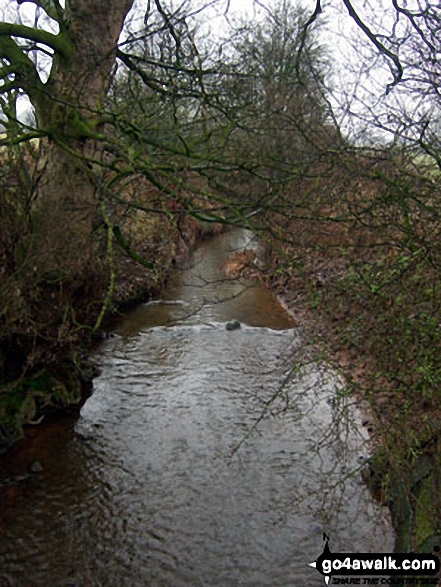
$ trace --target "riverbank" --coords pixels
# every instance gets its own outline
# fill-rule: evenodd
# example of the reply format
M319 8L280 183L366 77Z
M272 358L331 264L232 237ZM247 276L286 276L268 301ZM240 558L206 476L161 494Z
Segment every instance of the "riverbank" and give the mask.
M385 353L389 345L403 346L410 343L393 323L394 302L390 300L378 300L367 292L362 293L360 284L351 282L352 260L338 249L298 247L285 245L282 254L279 246L268 252L269 269L260 276L278 296L282 304L301 325L308 340L313 344L324 361L344 375L348 390L360 405L364 415L361 424L369 431L373 453L369 470L364 471L363 477L377 499L390 508L396 534L396 551L431 553L441 544L441 448L439 436L441 425L439 406L435 400L436 388L431 396L406 393L392 375L395 364L389 363L389 372L378 353ZM378 324L377 345L372 340Z
M151 207L158 207L158 213L133 213L125 226L123 246L101 251L100 256L106 259L99 272L89 276L96 286L85 290L81 288L77 294L68 290L69 285L60 284L45 293L52 304L34 304L32 318L27 317L32 326L23 325L15 338L6 335L0 353L0 454L24 438L27 427L38 425L50 416L79 410L91 393L92 383L98 372L89 357L92 348L111 331L113 318L130 307L152 298L161 291L175 265L181 262L197 243L222 229L220 225L202 223L180 207L161 214L162 209L167 210L167 198L142 183ZM34 290L27 294L43 301L43 294L34 286ZM68 302L77 295L75 314ZM30 297L24 302L30 306L32 302ZM25 322L18 317L16 323Z

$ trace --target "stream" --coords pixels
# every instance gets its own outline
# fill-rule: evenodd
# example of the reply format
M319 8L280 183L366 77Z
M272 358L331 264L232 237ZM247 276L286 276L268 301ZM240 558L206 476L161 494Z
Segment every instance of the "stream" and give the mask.
M375 503L360 479L360 468L369 451L360 416L344 393L341 379L324 364L315 360L298 326L269 290L259 284L224 278L220 268L229 253L252 245L250 232L235 230L209 240L198 247L183 268L177 269L161 299L141 305L120 319L113 334L96 351L95 360L103 370L78 418L70 415L41 427L1 474L17 480L0 488L0 587L110 586L119 587L318 587L324 585L323 577L307 564L322 554L324 531L334 552L393 552L393 536L386 508ZM37 459L43 470L20 476ZM226 330L227 321L240 320L241 329Z

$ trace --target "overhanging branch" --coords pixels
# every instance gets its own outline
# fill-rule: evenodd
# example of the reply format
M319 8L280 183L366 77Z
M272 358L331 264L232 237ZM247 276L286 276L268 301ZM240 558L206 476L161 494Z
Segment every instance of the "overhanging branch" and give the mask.
M395 71L391 68L393 78L393 82L387 86L386 95L396 85L401 82L404 74L403 68L398 56L385 46L362 19L354 8L350 0L341 0L347 9L350 16L356 24L373 44L381 54L385 55L393 64ZM315 9L303 28L297 59L296 68L298 76L300 69L300 60L305 47L309 27L315 22L317 18L323 11L321 4L321 0L316 0ZM396 0L393 0L393 4L397 8Z
M142 80L144 84L151 88L153 90L163 95L167 95L167 90L159 83L155 81L140 67L135 63L133 57L125 53L118 49L116 54L117 58L125 64L127 68L131 70L136 72Z
M403 7L399 6L398 0L392 0L392 3L397 12L404 15L410 22L412 26L418 34L422 40L427 46L431 52L436 53L436 48L429 40L421 28L417 23L416 18L424 16L424 12L419 12L415 13Z
M301 35L301 39L299 47L297 54L296 65L296 73L298 78L300 79L300 62L304 51L307 38L308 32L309 27L313 25L317 18L323 11L321 5L321 0L316 0L316 4L314 12L305 24Z
M179 56L181 44L180 38L176 31L170 18L165 11L162 6L160 0L155 0L155 4L157 9L164 21L169 31L175 42L176 50L176 58L179 63Z
M0 58L6 59L9 63L7 70L8 74L15 74L15 79L12 83L16 88L20 88L27 92L31 100L36 93L42 90L43 85L40 79L34 63L28 56L9 35L0 35ZM6 83L0 87L0 92L4 92L6 88Z
M14 37L28 40L43 44L53 49L57 53L64 57L69 57L70 52L67 43L59 36L43 30L30 27L20 24L0 22L0 37Z
M64 10L60 4L58 0L17 0L18 5L21 5L26 2L31 2L45 11L48 16L60 24L61 24Z
M392 83L387 85L386 94L396 85L402 80L404 72L399 57L387 48L370 29L357 13L352 5L350 0L342 0L348 11L350 16L362 31L374 45L378 49L380 53L386 56L389 60L393 62L395 69L392 73L394 79Z

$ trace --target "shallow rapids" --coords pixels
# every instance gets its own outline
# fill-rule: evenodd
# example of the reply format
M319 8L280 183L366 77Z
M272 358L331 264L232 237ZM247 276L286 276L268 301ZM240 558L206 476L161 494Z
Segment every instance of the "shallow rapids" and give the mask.
M330 535L332 551L392 551L392 533L384 509L373 502L360 480L359 469L367 451L356 412L349 408L337 376L309 356L298 328L269 291L259 285L225 279L219 269L229 252L246 247L250 236L242 231L233 231L201 245L183 270L177 270L161 300L142 305L120 320L114 336L105 342L95 356L103 371L78 419L67 418L42 430L7 472L18 480L0 488L0 586L223 587L320 587L324 579L308 565L323 551L323 531ZM44 470L20 480L19 472L37 458ZM225 322L235 319L243 323L240 329L228 332Z

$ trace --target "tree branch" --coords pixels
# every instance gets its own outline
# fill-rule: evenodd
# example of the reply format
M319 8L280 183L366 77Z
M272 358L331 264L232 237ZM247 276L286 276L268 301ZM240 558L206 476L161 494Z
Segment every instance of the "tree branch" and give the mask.
M296 73L298 78L300 79L300 63L301 59L305 46L309 27L315 22L317 18L323 11L321 5L321 0L316 0L316 6L314 12L305 24L301 35L301 39L297 55L296 64Z
M30 2L43 9L50 18L51 18L60 24L62 23L64 10L60 4L58 0L17 0L17 4L21 5L26 2Z
M134 62L134 57L127 54L123 52L118 48L116 55L118 59L124 63L128 69L137 73L145 84L156 92L157 92L163 95L167 95L167 90L162 87L161 84L153 80L141 67L137 66Z
M135 261L143 266L151 269L154 268L154 264L150 261L147 260L140 256L137 252L132 249L126 240L123 236L120 230L119 226L112 226L113 234L121 248L125 251L125 253Z
M26 132L14 137L7 137L3 139L0 139L0 146L5 146L16 145L21 143L30 141L32 139L39 139L47 135L42 131L33 131L31 132Z
M179 63L179 54L181 45L181 41L170 18L165 11L162 6L160 0L155 0L155 4L158 11L162 17L169 31L175 42L176 52L176 58Z
M350 17L354 20L357 25L374 45L380 52L391 60L396 68L395 72L391 71L394 78L393 82L387 86L386 93L387 95L391 89L401 81L404 73L403 68L397 55L390 51L384 44L380 42L378 38L363 21L357 13L352 5L350 0L341 0L348 10Z
M32 28L25 25L4 22L0 22L0 38L14 37L26 39L37 43L41 43L51 48L63 57L69 57L70 53L70 47L60 35L55 35L49 32L39 29Z
M40 79L34 63L10 36L0 34L0 58L6 58L10 63L7 67L9 74L15 74L15 80L9 84L11 87L20 88L27 92L31 100L36 97L36 92L41 92L43 85ZM7 83L0 87L0 92L7 91ZM2 24L5 24L0 22L0 29Z
M421 28L416 21L416 17L423 15L420 13L413 13L403 7L399 6L397 0L392 0L392 3L397 12L404 15L411 23L413 27L421 38L422 40L432 52L435 52L436 50L435 46L429 41Z
M14 68L10 65L2 64L0 66L0 80L4 80L10 76L10 75L15 73L15 72ZM1 88L3 89L2 85Z
M21 84L20 84L15 81L10 81L3 83L0 87L0 94L6 94L11 92L11 91L23 89Z

